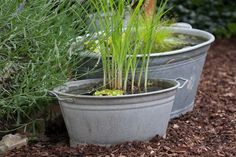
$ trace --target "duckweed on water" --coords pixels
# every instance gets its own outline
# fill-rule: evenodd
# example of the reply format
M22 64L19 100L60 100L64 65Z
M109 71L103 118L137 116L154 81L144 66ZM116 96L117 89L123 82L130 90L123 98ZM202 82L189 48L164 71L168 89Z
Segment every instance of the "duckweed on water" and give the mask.
M124 95L124 91L120 90L115 90L107 89L103 89L105 90L97 91L94 93L94 96L119 96Z

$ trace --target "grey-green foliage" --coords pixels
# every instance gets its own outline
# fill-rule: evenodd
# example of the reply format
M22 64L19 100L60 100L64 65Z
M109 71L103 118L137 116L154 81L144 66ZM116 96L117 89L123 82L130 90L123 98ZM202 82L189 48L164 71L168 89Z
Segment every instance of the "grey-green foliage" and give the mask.
M1 0L0 7L0 118L3 118L16 127L26 124L34 123L37 119L41 118L41 114L46 110L50 99L47 92L57 85L61 84L67 80L78 76L75 72L80 60L77 55L68 50L70 45L69 41L77 36L78 32L82 32L84 25L81 21L82 16L81 15L84 10L80 8L80 3L76 1L64 0L65 1L53 0L33 0L27 1L5 0Z
M215 34L216 36L221 37L227 37L236 36L236 1L234 0L187 0L189 1L183 0L170 0L168 4L174 8L170 11L172 15L172 16L176 17L179 21L183 21L191 24L195 28L197 28L209 31Z

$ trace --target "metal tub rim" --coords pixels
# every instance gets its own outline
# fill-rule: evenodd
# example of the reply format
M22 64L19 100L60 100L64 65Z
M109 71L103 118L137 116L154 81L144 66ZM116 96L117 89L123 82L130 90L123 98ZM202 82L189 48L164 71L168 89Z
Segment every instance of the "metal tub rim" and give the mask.
M180 33L188 35L194 35L192 36L202 37L208 40L206 41L201 43L194 46L187 47L180 49L164 52L152 53L151 52L150 57L161 56L166 56L179 54L187 52L198 49L199 48L209 45L215 41L215 36L210 33L206 31L201 30L192 28L176 27L166 27L163 29L169 29L173 30L173 33ZM100 56L100 54L96 53L92 53L86 50L82 52L81 55L86 57L99 58ZM142 55L137 55L137 57L142 57Z
M172 91L180 87L180 83L177 81L173 79L155 79L159 81L164 81L170 84L172 84L172 87L166 88L168 89L163 89L155 91L143 93L135 94L124 95L118 96L98 96L82 95L70 94L63 92L61 92L61 90L66 88L67 86L78 83L79 82L83 82L85 83L89 81L89 82L94 83L99 82L97 81L102 81L102 79L87 79L83 80L73 81L68 82L61 86L54 88L52 92L55 95L59 98L61 97L59 96L74 98L81 98L98 99L102 100L107 99L116 99L129 98L133 98L139 96L149 96L153 95L160 94Z

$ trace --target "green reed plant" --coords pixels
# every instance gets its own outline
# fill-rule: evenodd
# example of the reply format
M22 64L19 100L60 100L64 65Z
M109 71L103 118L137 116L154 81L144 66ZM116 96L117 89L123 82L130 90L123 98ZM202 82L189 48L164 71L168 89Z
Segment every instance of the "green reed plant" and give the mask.
M156 39L156 31L162 27L164 23L161 19L165 12L165 6L167 1L163 1L157 9L156 13L149 17L145 16L142 11L143 0L140 0L134 10L129 10L129 17L127 21L124 20L127 10L127 4L122 0L115 1L113 0L103 0L101 1L97 1L93 3L93 7L96 8L97 15L99 22L99 28L94 22L94 26L96 29L96 33L98 45L99 50L101 55L103 68L103 83L107 88L112 89L117 89L122 90L125 92L130 91L133 93L135 89L135 86L139 88L143 85L144 89L146 89L148 80L147 75L148 70L149 58L153 45ZM130 89L128 89L129 79L131 80L130 86L131 85ZM137 64L141 64L141 68L137 69ZM98 31L103 30L100 32Z

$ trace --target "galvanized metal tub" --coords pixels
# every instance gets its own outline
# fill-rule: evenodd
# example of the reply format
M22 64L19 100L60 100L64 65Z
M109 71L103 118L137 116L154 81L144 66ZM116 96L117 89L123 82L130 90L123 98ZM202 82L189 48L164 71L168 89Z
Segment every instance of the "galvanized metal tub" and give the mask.
M87 79L89 80L84 80L69 82L62 86L55 88L53 92L58 98L64 119L70 138L70 146L76 146L77 144L84 143L106 145L121 143L128 141L133 141L148 140L157 135L165 136L168 123L169 122L171 109L173 105L176 91L180 84L173 80L159 80L168 85L168 88L161 90L147 93L118 96L93 96L69 94L66 92L86 87L88 85L101 82L101 79Z
M183 77L190 81L188 83L183 89L177 91L175 102L172 109L171 118L177 117L187 112L192 110L194 106L194 102L199 82L205 61L207 54L207 52L210 47L210 45L215 39L213 35L207 32L197 29L193 29L187 25L188 26L182 26L177 25L169 28L175 33L179 33L196 36L206 39L206 41L200 44L193 46L177 50L161 53L152 53L150 59L149 69L149 73L148 78L152 79L163 78L174 79L178 77ZM99 64L99 56L90 53L88 56L88 64L84 64L83 71L90 71L95 66L96 71L92 74L87 76L90 78L95 78L102 77L101 64Z

